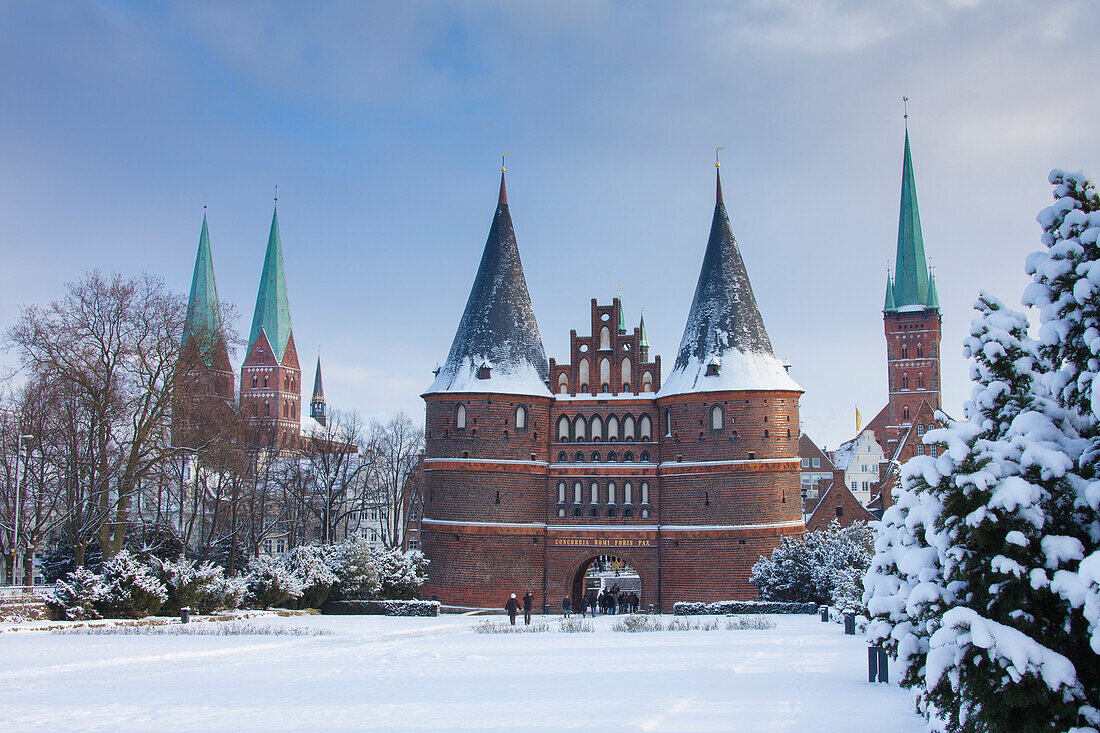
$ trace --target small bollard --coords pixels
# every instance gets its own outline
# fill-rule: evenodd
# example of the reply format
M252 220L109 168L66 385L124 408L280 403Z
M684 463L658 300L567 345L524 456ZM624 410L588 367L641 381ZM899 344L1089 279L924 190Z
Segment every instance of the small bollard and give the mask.
M821 622L828 622L829 618L829 610L828 606L822 606L820 611L821 617Z
M844 625L844 633L847 635L855 635L855 618L853 613L845 613L843 621Z
M543 614L545 615L549 615L550 613L550 604L548 603L544 603L543 606Z
M191 609L187 607L180 608L180 617L181 623L185 624L189 623L191 613Z
M654 604L648 604L648 614L653 614L654 612Z
M869 683L888 683L888 659L886 650L879 647L868 647L868 675Z

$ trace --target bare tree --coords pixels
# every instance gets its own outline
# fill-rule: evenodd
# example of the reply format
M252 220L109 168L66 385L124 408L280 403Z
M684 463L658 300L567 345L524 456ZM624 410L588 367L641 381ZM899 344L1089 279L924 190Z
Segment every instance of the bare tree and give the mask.
M424 447L424 431L406 414L402 411L385 423L372 422L364 456L370 467L370 507L378 510L382 541L388 548L400 548L404 545L412 515L411 508L420 504L423 484L419 468Z
M94 535L107 557L120 551L132 517L132 504L142 480L180 452L171 443L171 409L177 385L186 383L202 361L198 350L193 350L193 358L182 358L180 342L185 311L184 298L167 290L160 279L147 274L133 279L90 272L80 281L67 284L65 297L42 307L28 306L8 334L32 380L39 380L66 397L58 427L69 434L58 436L65 453L65 485L70 494L66 507L77 522L68 526L78 556Z

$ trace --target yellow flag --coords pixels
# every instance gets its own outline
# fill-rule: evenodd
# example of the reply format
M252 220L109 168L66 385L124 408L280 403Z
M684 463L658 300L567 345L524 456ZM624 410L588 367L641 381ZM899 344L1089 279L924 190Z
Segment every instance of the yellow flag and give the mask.
M856 424L856 431L858 435L862 424L862 417L860 412L856 406L855 410Z

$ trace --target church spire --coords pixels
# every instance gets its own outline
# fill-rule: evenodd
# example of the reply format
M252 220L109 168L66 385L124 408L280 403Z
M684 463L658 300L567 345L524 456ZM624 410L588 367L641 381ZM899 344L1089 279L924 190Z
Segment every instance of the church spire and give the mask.
M276 207L273 215L265 257L247 349L250 353L263 330L266 336L276 360L281 362L291 335L292 328Z
M213 358L213 349L217 347L217 341L224 347L224 329L220 304L217 293L206 214L204 213L183 331L182 345L186 346L196 337L205 341L202 347L205 352L205 361L210 364Z
M320 349L318 349L318 353L312 398L310 403L311 417L323 426L326 425L326 405L323 386L320 353Z
M906 129L903 168L893 297L896 308L914 305L924 306L928 298L928 269L922 235L908 131Z
M510 394L549 396L548 365L523 271L506 195L504 172L502 164L501 186L496 210L475 280L446 361L425 394L443 392L496 392Z
M887 278L886 291L883 311L892 311L896 310L896 304L894 298L894 283L888 271L887 274Z
M729 222L727 211L721 196L721 182L717 175L716 201L709 238L693 300L675 363L657 396L721 390L766 389L801 390L776 357L762 320L741 254Z

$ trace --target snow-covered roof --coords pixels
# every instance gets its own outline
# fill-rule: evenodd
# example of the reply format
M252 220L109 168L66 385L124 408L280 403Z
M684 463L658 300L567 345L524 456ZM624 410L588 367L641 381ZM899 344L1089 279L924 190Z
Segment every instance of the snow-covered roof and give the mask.
M720 179L717 183L717 199L711 230L696 289L677 357L672 370L664 379L657 397L696 392L739 390L768 390L803 391L775 355L758 308L741 254L731 229L722 197Z
M499 393L550 397L548 362L539 332L524 275L508 206L503 175L497 207L478 271L446 361L440 369L435 380L425 393Z

